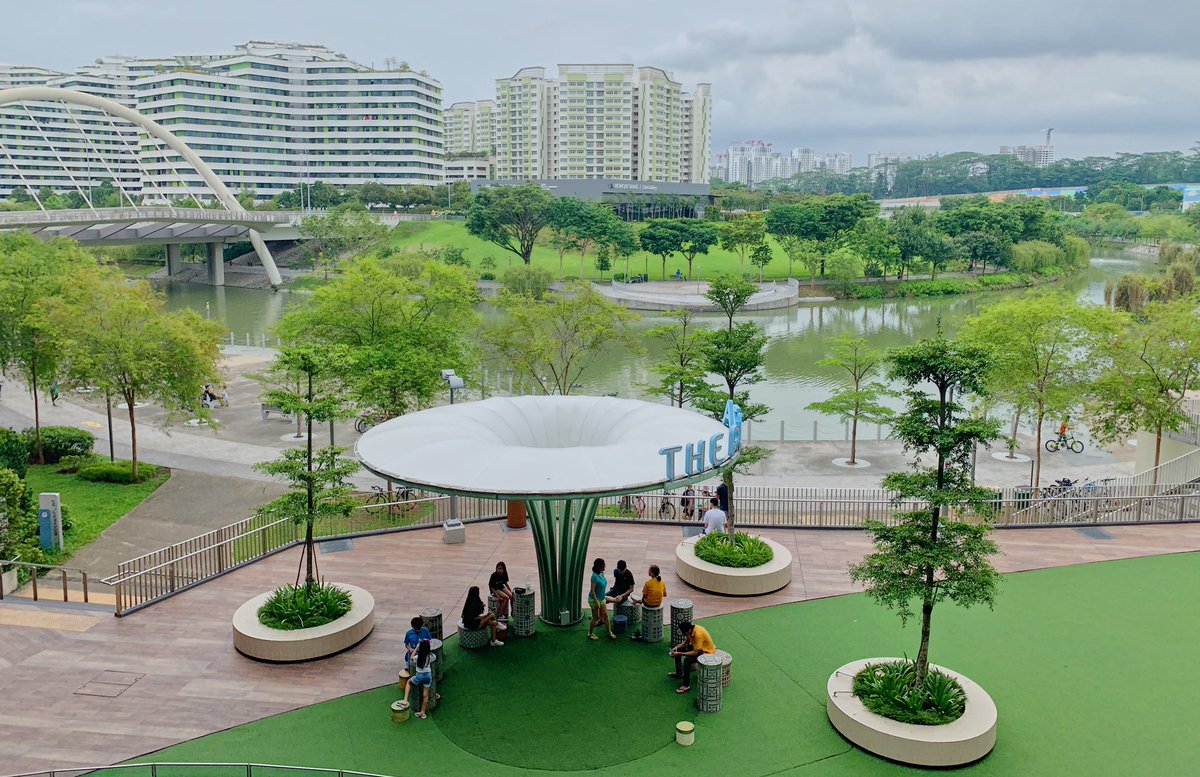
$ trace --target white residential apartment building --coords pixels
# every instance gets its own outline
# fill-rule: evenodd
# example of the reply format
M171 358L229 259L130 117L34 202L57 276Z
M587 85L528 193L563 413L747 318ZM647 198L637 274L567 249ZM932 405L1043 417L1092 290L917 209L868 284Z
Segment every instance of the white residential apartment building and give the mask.
M445 153L456 155L468 154L489 157L495 144L495 103L492 99L472 102L457 102L450 105L445 112Z
M999 151L1000 155L1008 155L1016 157L1022 161L1032 163L1039 168L1047 167L1055 162L1055 153L1053 144L1041 144L1036 146L1019 145L1015 146L1000 146Z
M561 64L556 78L549 78L544 67L525 67L510 78L497 79L494 120L496 163L495 178L503 180L590 179L707 183L711 128L711 89L705 83L689 94L663 69L622 64Z
M223 53L154 59L106 58L71 75L49 74L44 83L107 96L138 110L179 135L234 192L249 190L262 200L306 183L323 182L340 186L376 181L385 185L438 184L442 179L443 135L441 87L433 77L407 70L374 71L323 46L253 41ZM10 153L13 145L28 159L6 159L0 149L0 197L17 187L40 188L25 172L35 157L60 180L44 184L61 191L80 188L80 180L118 180L129 194L151 201L209 195L199 176L174 153L165 158L163 150L129 125L96 112L48 103L49 121L14 126L31 108L23 105L0 109L0 141ZM35 78L29 71L0 70L0 84ZM70 132L82 115L84 132ZM47 126L61 128L60 137L46 132Z
M799 174L824 169L830 172L843 173L849 172L853 157L844 153L833 153L822 156L818 155L810 148L794 148L787 154L774 151L772 144L759 140L751 140L743 143L730 146L726 154L719 156L724 162L724 180L750 186L772 180L787 179Z

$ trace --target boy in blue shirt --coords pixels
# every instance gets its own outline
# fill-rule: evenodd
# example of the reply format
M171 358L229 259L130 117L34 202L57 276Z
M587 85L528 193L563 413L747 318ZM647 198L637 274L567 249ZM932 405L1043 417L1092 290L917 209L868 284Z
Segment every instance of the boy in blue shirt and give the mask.
M407 632L404 638L405 652L404 658L406 667L411 671L413 664L413 660L419 646L422 641L428 641L432 639L431 632L424 626L424 622L421 617L417 616L410 621L411 627Z

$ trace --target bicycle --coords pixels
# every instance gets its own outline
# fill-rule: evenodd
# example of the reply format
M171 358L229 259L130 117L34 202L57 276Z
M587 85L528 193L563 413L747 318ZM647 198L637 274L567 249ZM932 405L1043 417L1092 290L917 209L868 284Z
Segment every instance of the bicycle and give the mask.
M1082 453L1084 449L1084 445L1080 440L1068 435L1047 440L1044 446L1051 453L1056 452L1061 448L1069 450L1075 453Z
M658 512L658 516L660 520L673 520L677 511L671 500L671 494L668 492L662 497Z
M363 507L368 512L374 514L384 509L390 509L395 502L406 502L414 497L414 492L408 488L403 488L393 491L389 498L388 490L375 484L372 488L373 493L365 499ZM415 507L411 504L407 504L402 507L407 511Z
M354 423L354 427L355 431L361 434L389 419L386 415L381 413L369 413L357 417Z

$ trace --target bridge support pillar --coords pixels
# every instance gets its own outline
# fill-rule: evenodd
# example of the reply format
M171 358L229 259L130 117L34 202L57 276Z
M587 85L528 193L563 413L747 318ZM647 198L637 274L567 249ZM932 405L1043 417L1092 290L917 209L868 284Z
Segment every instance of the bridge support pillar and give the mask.
M225 286L225 280L223 243L209 243L207 246L207 267L209 283L214 286Z
M169 278L177 275L181 272L183 268L181 244L166 244L166 252L167 272Z

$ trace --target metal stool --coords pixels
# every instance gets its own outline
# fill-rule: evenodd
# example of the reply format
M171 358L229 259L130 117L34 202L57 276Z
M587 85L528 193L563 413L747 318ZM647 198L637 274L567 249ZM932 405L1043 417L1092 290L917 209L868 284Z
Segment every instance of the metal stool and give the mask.
M432 637L438 639L444 639L442 622L443 620L443 614L441 609L432 607L421 610L420 614L425 626L429 631Z
M535 593L533 587L522 587L514 590L514 597L512 603L512 617L509 632L519 637L529 637L534 635L536 618L535 601Z
M660 642L663 637L664 630L662 606L653 607L643 604L641 609L642 637L643 641L654 643Z
M731 681L732 665L732 656L728 652L721 650L717 650L714 655L721 661L722 667L722 687L728 687Z

